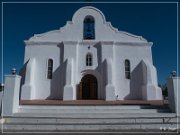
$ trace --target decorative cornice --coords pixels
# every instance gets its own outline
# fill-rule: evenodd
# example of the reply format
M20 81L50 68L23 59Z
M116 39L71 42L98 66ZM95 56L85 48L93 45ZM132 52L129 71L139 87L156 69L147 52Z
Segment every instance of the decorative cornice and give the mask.
M61 42L65 45L77 45L78 43L78 41L63 41Z
M41 41L24 41L25 43L25 45L58 45L63 43L65 45L78 45L76 44L83 45L93 45L97 44L106 45L115 45L120 46L118 45L122 46L120 45L131 46L151 46L154 44L151 42L129 42L113 41L98 41L94 40L88 41L82 40L84 41L65 41L57 42Z
M152 42L114 42L114 45L119 45L132 46L152 46Z
M79 41L78 44L81 45L94 45L100 43L100 41L92 40L81 40L83 41Z
M105 45L114 45L115 42L113 41L101 41L100 44Z

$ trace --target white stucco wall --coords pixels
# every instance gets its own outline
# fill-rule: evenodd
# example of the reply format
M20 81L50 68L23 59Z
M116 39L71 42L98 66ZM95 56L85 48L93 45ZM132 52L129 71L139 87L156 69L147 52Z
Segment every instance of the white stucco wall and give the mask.
M58 68L59 67L61 62L60 55L60 47L58 47L58 45L38 45L34 46L26 46L25 57L24 63L25 63L31 58L35 58L36 61L35 70L36 73L34 73L35 77L33 78L35 79L33 84L37 92L35 92L35 94L33 97L33 99L38 99L39 97L48 98L51 94L51 90L59 92L59 90L61 82L59 77L62 76L59 71ZM47 73L48 63L48 59L53 59L53 79L47 79ZM57 95L59 99L60 93L56 95L52 95L55 99ZM59 75L58 79L57 79L56 75Z
M115 100L115 96L118 95L118 99L122 100L125 99L142 99L142 91L139 89L143 83L138 83L139 85L133 88L131 86L132 80L126 79L125 74L124 63L125 59L130 60L131 68L132 73L134 70L142 60L147 61L152 66L146 65L150 68L153 68L152 56L151 49L152 43L139 36L117 30L117 29L112 27L110 23L105 21L105 16L97 9L93 7L82 7L73 16L72 21L67 22L66 26L57 30L52 31L41 34L35 35L28 40L25 41L26 46L24 63L28 62L31 58L35 59L35 71L30 74L34 74L34 79L31 83L25 80L24 85L28 84L33 85L35 92L29 99L70 99L75 100L77 95L77 89L82 77L87 74L92 74L97 78L98 84L98 99L106 99L106 92L110 92L111 96L108 97L109 100ZM95 22L95 40L83 40L83 24L84 18L88 15L94 16ZM47 62L49 58L53 59L53 79L47 79ZM156 73L151 73L157 71L149 69L147 74L152 74L148 79L154 81L148 81L147 85L151 85L157 87L157 78ZM93 57L93 66L86 66L86 56L89 52ZM137 94L132 95L132 91ZM63 92L66 88L67 92ZM159 99L158 95L155 99ZM109 73L110 70L113 73ZM28 79L28 76L24 77ZM143 80L141 77L139 80Z

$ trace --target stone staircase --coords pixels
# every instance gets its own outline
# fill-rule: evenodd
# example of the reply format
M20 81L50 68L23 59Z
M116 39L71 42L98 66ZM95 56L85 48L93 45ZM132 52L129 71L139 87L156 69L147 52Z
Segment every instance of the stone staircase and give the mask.
M119 105L103 106L95 106L91 105L87 106L56 106L26 105L21 105L19 108L17 113L15 113L10 117L4 116L2 120L3 126L3 132L132 132L137 131L144 132L148 132L152 131L161 132L165 130L168 132L175 132L177 128L177 119L176 114L170 112L167 106L145 105L125 105L117 106Z

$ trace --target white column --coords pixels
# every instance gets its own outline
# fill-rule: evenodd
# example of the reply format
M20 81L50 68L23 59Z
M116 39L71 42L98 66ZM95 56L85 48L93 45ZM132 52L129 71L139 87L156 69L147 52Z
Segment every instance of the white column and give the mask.
M6 76L5 77L5 84L4 89L3 104L2 103L3 109L3 116L12 116L13 114L14 113L18 111L19 102L19 98L20 86L21 76L15 75L8 75Z
M180 77L170 77L167 82L168 96L168 98L169 106L172 112L177 113L178 116L180 116L180 93L179 89L180 91L179 87L180 81Z
M64 90L63 95L63 100L73 100L74 98L72 97L75 97L74 94L72 83L73 75L73 59L67 59L66 72L66 78Z
M35 60L36 59L32 58L28 61L26 68L25 81L24 85L22 85L21 95L21 99L24 100L29 100L34 98L34 90L35 92L34 87L35 76L34 78L35 72Z
M106 96L105 100L115 100L115 89L113 85L113 75L112 64L112 60L110 59L106 59L106 72L107 78L106 83L107 83L105 88L106 92Z

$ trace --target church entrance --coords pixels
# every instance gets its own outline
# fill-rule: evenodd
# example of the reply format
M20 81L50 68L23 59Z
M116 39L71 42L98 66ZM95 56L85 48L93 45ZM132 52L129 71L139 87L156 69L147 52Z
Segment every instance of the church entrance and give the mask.
M97 80L95 76L88 74L86 75L81 79L79 91L79 98L83 100L95 100L99 99L97 97Z

